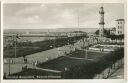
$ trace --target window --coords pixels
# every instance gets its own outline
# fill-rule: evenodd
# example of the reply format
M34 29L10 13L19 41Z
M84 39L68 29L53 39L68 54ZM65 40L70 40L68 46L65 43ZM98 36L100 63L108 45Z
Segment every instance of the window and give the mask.
M118 28L119 30L119 25Z

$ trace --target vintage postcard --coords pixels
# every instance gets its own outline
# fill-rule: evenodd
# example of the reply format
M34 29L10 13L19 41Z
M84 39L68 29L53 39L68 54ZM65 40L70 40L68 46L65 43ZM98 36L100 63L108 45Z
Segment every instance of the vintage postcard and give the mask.
M7 0L2 2L1 6L2 14L2 26L1 30L2 44L1 62L2 72L1 79L6 81L15 80L47 80L81 80L85 81L91 79L97 80L98 79L108 79L125 80L126 76L125 71L126 66L125 65L126 59L124 58L126 54L125 49L126 41L125 37L126 33L126 6L125 2L104 2L104 0L98 3L94 2L63 2L57 3L59 2L12 2Z

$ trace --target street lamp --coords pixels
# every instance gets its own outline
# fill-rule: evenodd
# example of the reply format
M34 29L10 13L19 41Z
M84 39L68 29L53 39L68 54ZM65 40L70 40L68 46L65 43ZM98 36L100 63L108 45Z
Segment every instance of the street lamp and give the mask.
M85 58L88 59L87 54L87 52L89 45L86 37L86 41L87 45L85 49L86 50L86 54ZM84 43L85 43L85 42L84 41Z
M85 41L83 37L82 41L83 39L83 45L82 49L84 50L85 54L85 59L89 58L87 56L88 43L87 38L86 39L87 46L85 48Z
M14 55L16 59L16 53L17 55L16 51L17 45L16 47L17 43L17 39L20 39L18 35L19 34L14 35L12 36L13 40L14 50Z
M9 60L9 76L10 74L10 58Z
M57 37L55 37L54 42L54 48L56 48L56 43Z
M18 33L17 35L13 35L12 38L13 43L14 47L15 55L14 53L16 59L16 46L17 38L19 38ZM13 60L9 58L9 66L8 64L9 68L9 76L11 74L10 70L11 70L10 66L11 68L11 63L13 63Z
M16 51L17 45L16 47L17 43L17 39L20 39L18 35L18 34L14 35L13 36L13 40L15 52L15 59L16 57Z

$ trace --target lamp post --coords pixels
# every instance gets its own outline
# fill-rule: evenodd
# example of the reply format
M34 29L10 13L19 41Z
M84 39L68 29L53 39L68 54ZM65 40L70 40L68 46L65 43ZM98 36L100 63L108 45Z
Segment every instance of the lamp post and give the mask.
M19 38L18 35L13 35L12 38L13 43L14 47L14 55L16 59L16 46L17 38ZM9 68L9 76L11 74L10 70L11 70L10 66L11 68L11 63L13 63L12 59L10 57L9 60L9 66L8 64Z
M82 41L83 39L83 45L82 49L84 50L85 58L86 59L88 59L87 54L87 52L88 44L85 48L85 41L83 37ZM86 40L87 44L88 42L87 41L87 37Z
M10 74L10 58L9 60L9 76Z
M14 35L13 34L13 38L14 48L14 55L16 59L17 56L17 39L20 39L18 35L18 34Z
M14 43L15 41L15 59L16 57L16 45L17 39L16 37Z
M84 58L88 59L88 58L87 55L88 57L87 53L88 47L89 45L86 37L87 46L85 50L86 50L86 57ZM84 41L84 43L85 43L85 42Z

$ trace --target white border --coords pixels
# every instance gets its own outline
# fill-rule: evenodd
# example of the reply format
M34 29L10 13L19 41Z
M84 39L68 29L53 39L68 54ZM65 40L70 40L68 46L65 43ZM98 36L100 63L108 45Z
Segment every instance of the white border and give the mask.
M0 77L2 83L2 79L3 73L2 74L3 71L3 19L2 21L3 17L2 18L3 14L2 12L3 10L2 1L1 4L1 79Z
M94 0L96 1L92 0L2 0L2 2L7 3L25 3L23 2L28 3L123 3L127 1L125 0Z
M125 22L126 20L125 27L125 33L126 33L127 33L126 26L127 28L127 17L126 13L127 5L127 0L94 0L96 1L92 0L3 0L1 3L1 82L4 83L23 83L32 82L43 83L41 82L47 83L51 83L53 82L58 83L62 82L60 83L73 83L71 82L76 83L96 83L94 82L101 83L125 83L127 78L126 78L128 71L126 71L126 66L127 60L125 60L125 68L124 68L126 73L125 74L125 79L89 79L85 80L87 79L82 79L81 81L81 79L65 80L42 80L38 79L22 80L21 79L17 80L3 80L3 55L2 57L3 53L3 19L2 21L3 17L3 3L124 3L125 5L125 9L124 7L125 13ZM126 55L128 49L126 49L126 47L125 48L125 58L128 58ZM127 38L126 34L125 35L125 41L126 39L125 43L127 40L126 41ZM125 45L126 46L127 46L127 44L126 42Z

